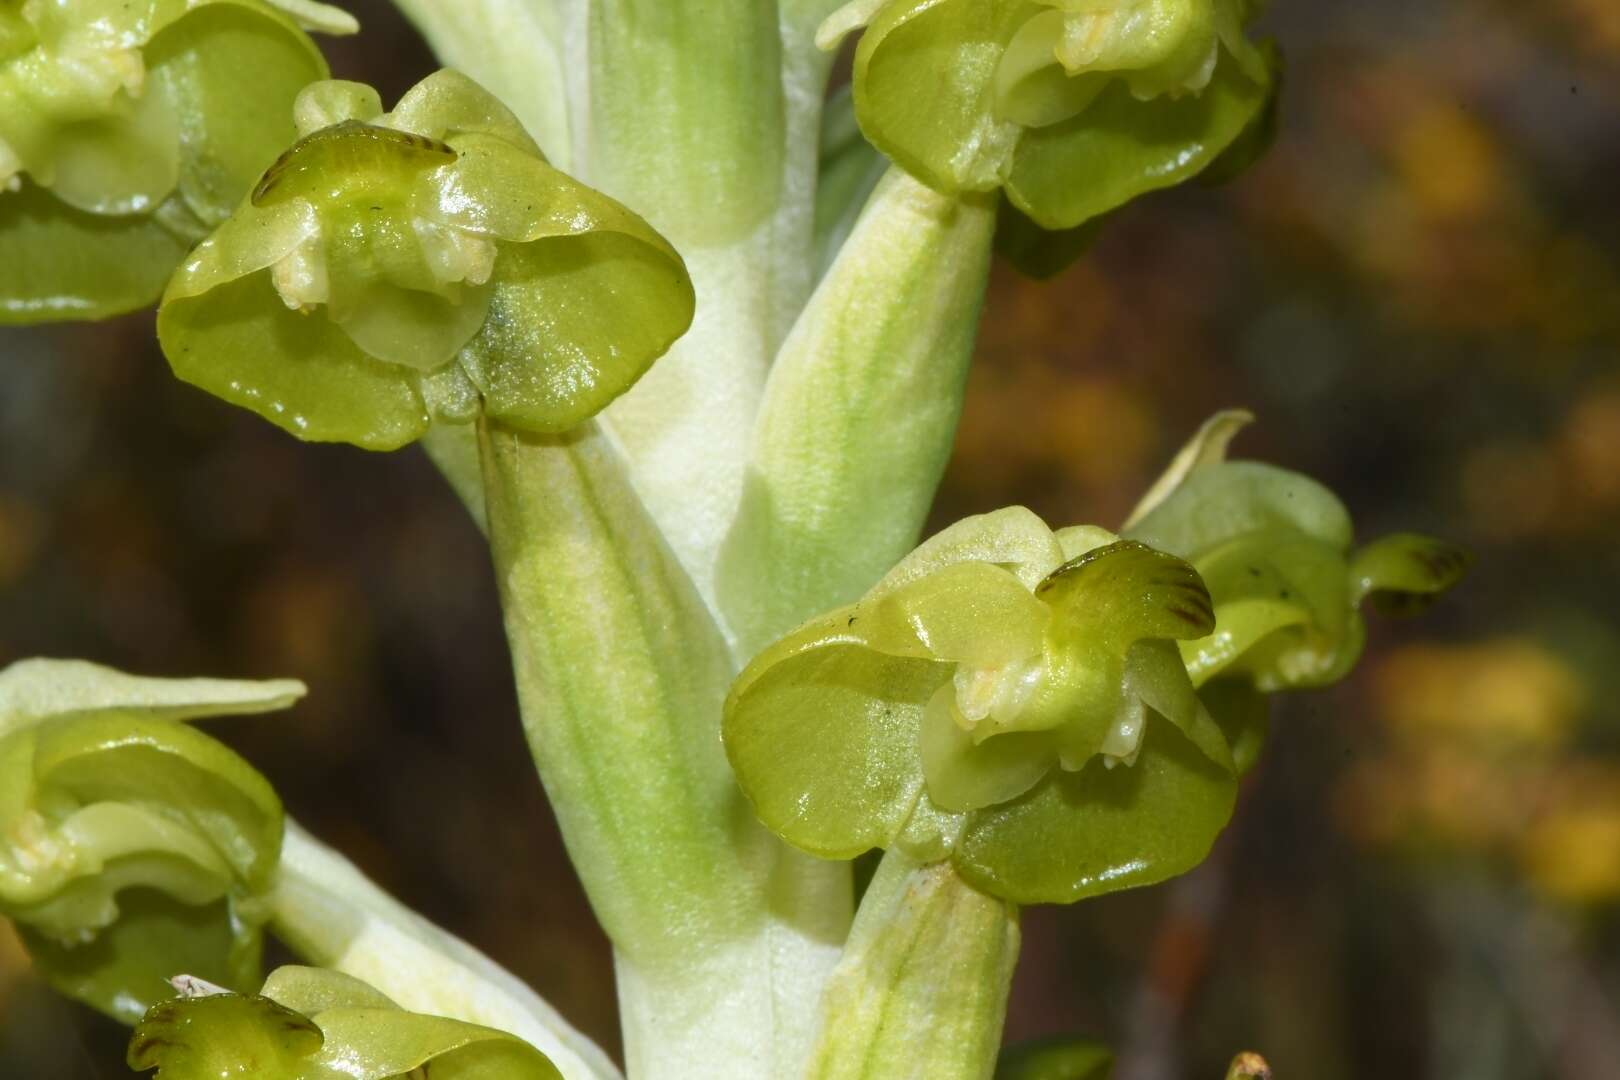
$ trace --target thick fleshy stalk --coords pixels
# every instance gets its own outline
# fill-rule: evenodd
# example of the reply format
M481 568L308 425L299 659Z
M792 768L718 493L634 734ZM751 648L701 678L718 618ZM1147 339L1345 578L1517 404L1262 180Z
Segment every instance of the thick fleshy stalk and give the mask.
M272 930L308 962L364 980L406 1009L487 1026L518 1036L548 1056L568 1080L617 1080L621 1075L606 1054L525 984L478 951L409 910L366 878L351 862L289 822L278 879L269 899Z
M929 1080L988 1080L994 1069L1020 937L1017 906L977 891L961 879L947 862L923 866L898 851L887 852L861 904L851 935L824 999L821 1031L807 1075L810 1080L891 1080L898 1077L925 1077Z
M719 711L733 672L726 646L711 616L631 486L625 462L604 433L591 423L564 437L527 436L486 422L481 433L490 532L526 732L575 866L616 952L628 1068L633 1077L789 1076L796 1073L812 1034L813 1001L835 959L849 919L848 872L822 873L823 865L789 851L757 824L731 777L718 739Z

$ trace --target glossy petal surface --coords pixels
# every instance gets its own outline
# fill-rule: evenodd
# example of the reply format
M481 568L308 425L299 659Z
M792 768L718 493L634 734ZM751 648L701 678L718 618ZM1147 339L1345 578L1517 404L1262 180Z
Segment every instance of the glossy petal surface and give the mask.
M161 295L168 276L184 255L187 245L149 217L109 217L74 209L36 185L25 182L17 193L0 192L0 323L18 324L75 319L100 319L149 305Z
M905 821L921 791L923 778L918 746L924 705L950 677L948 665L889 656L851 645L832 645L799 654L735 688L727 706L723 730L728 756L761 821L800 848L828 858L848 858L887 842Z
M1202 860L1232 812L1237 784L1234 775L1210 762L1169 724L1150 719L1139 759L1133 766L1109 769L1097 758L1078 773L1053 773L1032 791L1012 803L980 811L971 817L952 860L964 877L985 891L1022 903L1065 903L1130 887L1152 884L1184 872Z
M1024 132L1006 180L1006 191L1013 204L1045 228L1068 229L1119 206L1143 192L1173 186L1199 173L1245 130L1266 104L1266 86L1250 81L1234 63L1217 63L1210 85L1196 95L1139 101L1123 82L1113 81L1080 113L1061 123Z

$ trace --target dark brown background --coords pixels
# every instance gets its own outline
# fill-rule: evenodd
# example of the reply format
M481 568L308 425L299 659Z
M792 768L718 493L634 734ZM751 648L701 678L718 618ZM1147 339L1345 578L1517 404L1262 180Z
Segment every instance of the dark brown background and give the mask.
M1468 543L1481 557L1471 581L1421 622L1376 626L1370 656L1350 683L1279 707L1273 744L1214 860L1182 882L1064 909L1030 910L1008 1037L1085 1031L1123 1049L1120 1080L1218 1076L1236 1049L1264 1050L1283 1077L1592 1078L1612 1075L1620 1056L1620 735L1617 543L1620 489L1620 9L1610 0L1280 1L1265 22L1290 58L1279 145L1232 187L1151 196L1120 215L1085 261L1045 286L997 270L962 430L935 521L1022 501L1056 522L1116 523L1186 433L1215 408L1246 403L1262 416L1240 450L1317 474L1345 495L1363 535L1420 528ZM148 674L303 677L311 697L290 713L215 726L270 775L293 812L410 904L502 959L606 1045L617 1049L608 953L567 863L520 737L486 554L480 539L421 457L304 445L171 379L143 314L101 324L0 333L0 663L28 655L81 656ZM120 1031L40 991L11 944L0 938L0 1078L122 1077ZM383 3L361 2L361 38L326 43L337 75L374 82L389 101L432 66L420 42Z

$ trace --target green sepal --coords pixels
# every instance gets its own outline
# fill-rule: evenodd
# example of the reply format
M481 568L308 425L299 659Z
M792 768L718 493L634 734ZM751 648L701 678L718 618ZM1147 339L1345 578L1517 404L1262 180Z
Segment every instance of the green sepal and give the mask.
M1359 605L1368 599L1381 615L1400 616L1419 614L1462 579L1473 559L1465 550L1447 542L1416 534L1399 533L1381 538L1357 550L1351 557L1349 569L1351 603Z
M149 305L158 299L170 274L190 246L150 216L109 217L76 210L57 199L45 189L25 180L17 192L0 192L0 324L21 325L66 320L101 319Z
M920 727L925 703L952 678L948 664L887 656L858 645L835 643L800 651L789 661L746 670L728 698L722 731L728 757L762 824L797 847L824 858L850 858L887 843L905 823L924 783L919 748Z
M1230 818L1238 783L1232 772L1210 761L1171 724L1150 715L1136 763L1109 767L1097 756L1078 773L1056 770L1026 795L1010 803L981 810L970 815L951 859L964 879L984 891L1020 903L1067 903L1128 888L1153 884L1185 872L1200 863Z
M1180 183L1203 171L1245 131L1267 103L1267 85L1255 82L1223 53L1208 86L1196 94L1139 101L1122 81L1113 81L1080 113L1062 123L1024 131L1006 178L1006 191L1010 201L1038 224L1049 229L1070 229L1120 206L1139 195Z
M1348 549L1352 539L1351 519L1342 502L1326 487L1304 475L1259 462L1221 460L1193 470L1166 500L1140 519L1126 534L1151 546L1197 562L1202 555L1218 545L1246 534L1270 530L1303 534L1340 550Z
M1032 6L1023 0L903 0L884 6L869 23L855 53L853 84L857 119L869 142L923 182L944 192L991 191L1001 184L1022 129L998 117L995 108L995 72L1003 50Z
M1002 1049L997 1061L994 1080L1108 1080L1113 1068L1114 1055L1106 1045L1091 1039L1059 1036L1015 1044Z
M126 1062L137 1072L157 1068L157 1080L212 1080L224 1076L252 1075L259 1080L374 1080L430 1074L438 1080L561 1080L561 1074L544 1054L510 1034L446 1018L407 1012L363 982L333 971L283 966L266 980L259 995L216 994L165 1001L153 1008L137 1026L129 1045Z
M179 121L180 172L179 193L199 220L211 226L221 223L295 133L289 107L304 86L329 76L328 68L317 46L284 14L252 0L215 0L195 9L157 35L147 50L153 76L170 100ZM251 73L251 86L244 86L244 73Z
M1013 506L960 520L926 540L896 564L869 593L869 597L876 597L948 565L968 561L986 562L1007 568L1031 591L1065 559L1064 551L1053 531L1035 514L1023 506Z
M302 128L320 122L275 163L229 221L202 244L170 283L158 319L159 339L177 375L308 440L350 442L369 449L391 450L420 437L435 420L465 424L483 411L525 431L548 433L572 428L629 388L689 325L696 300L680 256L638 216L549 166L508 110L465 76L442 70L408 91L391 114L378 114L375 94L349 82L307 87L295 108Z
M208 291L205 304L174 294L176 276L158 315L159 340L176 376L229 402L250 409L298 437L311 441L345 441L370 450L394 450L420 437L431 421L418 381L410 371L366 356L337 325L323 316L303 317L288 312L265 272L259 272Z
M109 710L180 721L206 717L258 714L289 707L306 693L303 683L292 679L255 681L191 678L182 679L136 676L86 661L35 658L15 662L0 671L0 735L24 723L62 714Z
M248 921L226 898L202 905L188 905L152 889L129 889L119 896L119 919L89 940L69 945L18 922L17 929L37 973L59 993L89 1005L125 1025L136 1024L149 1007L173 995L167 979L184 972L228 988L245 990L257 984L262 975L262 936L256 911Z

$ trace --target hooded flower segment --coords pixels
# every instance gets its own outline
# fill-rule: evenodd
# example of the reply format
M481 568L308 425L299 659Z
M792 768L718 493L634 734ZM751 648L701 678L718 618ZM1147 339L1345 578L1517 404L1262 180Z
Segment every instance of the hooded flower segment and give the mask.
M510 1034L445 1018L407 1012L366 983L337 972L289 965L273 972L258 995L237 995L188 979L175 980L186 995L154 1006L138 1024L128 1045L127 1064L136 1071L156 1070L156 1080L218 1080L223 1077L251 1076L256 1080L383 1080L432 1076L436 1080L561 1080L561 1074L542 1053Z
M434 420L468 423L480 411L529 432L554 432L574 426L626 390L689 326L695 298L683 262L663 238L627 209L550 167L513 115L479 86L453 71L439 71L410 90L388 114L371 88L344 82L316 83L299 96L295 109L299 139L265 174L231 219L200 245L171 281L158 317L159 340L177 375L306 439L347 441L369 449L392 449L418 438Z
M1225 460L1228 443L1253 416L1236 410L1216 415L1197 433L1134 512L1123 534L1180 556L1197 568L1215 604L1215 633L1179 644L1191 679L1232 739L1241 766L1251 763L1265 731L1264 693L1328 685L1347 676L1362 652L1367 631L1359 609L1366 600L1389 615L1420 612L1461 579L1470 561L1463 549L1439 540L1408 533L1391 534L1356 549L1348 511L1333 493L1310 478L1263 463Z
M860 601L807 624L763 652L737 679L726 706L722 733L737 777L763 822L794 845L824 857L848 858L872 847L896 846L924 862L950 858L964 878L991 894L1019 902L1062 902L1164 879L1196 865L1230 815L1235 791L1232 759L1224 737L1195 694L1173 642L1206 635L1214 626L1208 595L1194 570L1181 560L1091 526L1053 532L1028 510L1016 507L960 522L919 547Z
M830 49L849 31L866 26L855 57L854 92L859 126L874 145L924 182L945 192L1004 190L1014 205L1046 229L1070 229L1149 190L1174 185L1202 171L1261 119L1274 82L1275 57L1247 41L1242 31L1254 13L1254 0L853 0L823 23L817 42Z
M265 779L231 751L186 723L196 717L261 712L285 707L304 693L301 683L286 681L257 683L137 678L79 661L30 660L0 670L0 913L15 921L39 969L57 988L131 1024L167 993L164 980L184 969L233 987L257 984L262 921L259 898L269 889L280 851L283 818L280 803Z
M293 134L288 111L299 88L328 74L320 53L291 17L262 0L0 0L0 323L105 317L152 303L188 248L225 217ZM352 19L321 4L289 2L306 21L337 32L353 29Z

